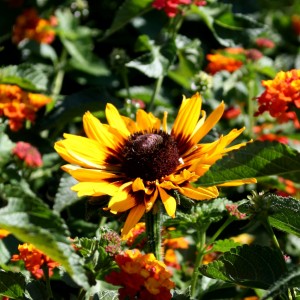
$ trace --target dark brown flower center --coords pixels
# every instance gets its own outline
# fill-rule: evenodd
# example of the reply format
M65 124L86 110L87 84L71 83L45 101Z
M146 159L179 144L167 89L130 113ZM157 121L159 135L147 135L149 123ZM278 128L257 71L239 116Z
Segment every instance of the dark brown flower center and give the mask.
M170 135L162 131L160 131L153 133L148 133L144 134L140 132L130 136L123 149L123 153L124 163L123 162L124 171L128 177L133 178L139 177L148 181L153 181L167 175L171 174L179 164L179 155L176 143Z

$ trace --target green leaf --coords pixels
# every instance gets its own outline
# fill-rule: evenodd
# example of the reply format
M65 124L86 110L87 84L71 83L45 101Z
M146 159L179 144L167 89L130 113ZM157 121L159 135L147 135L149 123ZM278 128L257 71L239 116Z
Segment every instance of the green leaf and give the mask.
M106 105L107 101L115 105L116 106L120 106L120 102L107 93L105 89L100 87L92 88L80 91L80 92L69 95L65 97L64 101L59 104L47 115L43 119L39 124L41 127L41 129L51 128L55 127L55 130L59 131L61 129L68 123L72 121L76 117L82 117L86 111L97 111L104 110Z
M261 202L267 211L269 221L270 225L282 231L286 232L300 236L300 217L299 219L300 211L300 201L291 197L284 197L278 196L274 194L266 194L261 196ZM251 213L252 208L252 204L248 203L244 203L237 208L242 212Z
M268 288L268 290L263 296L260 300L266 300L270 298L268 297L273 297L281 293L282 293L282 291L288 287L291 288L299 288L300 284L300 267L296 265L293 269L282 275L272 286Z
M25 278L23 274L8 271L6 272L0 269L0 295L12 298L13 299L23 299L25 287Z
M55 196L53 210L59 213L67 207L78 201L79 197L78 199L77 193L71 190L71 187L77 183L77 181L72 177L68 175L70 174L64 174L61 178L57 192Z
M8 202L7 206L0 210L0 227L9 231L19 239L24 242L31 243L41 251L62 265L77 284L87 289L89 286L84 270L80 262L80 258L75 252L69 241L69 232L63 220L57 214L52 211L38 198L28 193L19 185L6 185L1 191L2 198Z
M231 152L215 163L196 183L197 185L206 186L218 185L235 180L251 178L256 178L273 175L279 175L286 178L290 178L291 174L295 175L294 177L300 180L300 176L295 176L300 174L300 154L298 151L278 142L267 142L256 141L248 144L246 146Z
M35 64L33 65L28 63L24 63L19 65L12 65L4 67L0 69L0 83L7 84L14 84L26 90L29 90L35 92L47 91L49 74L47 74L47 66L40 64Z
M273 248L257 245L250 246L244 245L226 252L217 260L207 265L200 266L200 270L203 275L213 278L218 279L253 288L267 289L284 274L287 270L284 259L280 252Z
M155 45L152 41L152 46L150 52L143 55L134 60L127 63L126 66L130 68L134 68L138 70L147 76L151 78L158 78L162 76L167 74L169 68L175 57L176 53L176 48L175 44L173 40L169 40L163 47Z
M150 4L154 1L150 0L125 0L121 6L119 8L115 16L111 26L105 33L104 37L106 37L112 34L118 30L122 28L130 21L135 17L136 17L146 12L146 11L150 9Z
M229 249L235 248L239 246L241 246L241 244L233 241L234 240L228 239L224 239L226 240L218 240L215 242L214 243L212 248L211 251L220 252L226 252L231 250Z
M0 124L0 166L2 166L6 164L11 157L12 153L13 152L11 152L15 144L9 139L8 135L4 133L6 126L5 124Z

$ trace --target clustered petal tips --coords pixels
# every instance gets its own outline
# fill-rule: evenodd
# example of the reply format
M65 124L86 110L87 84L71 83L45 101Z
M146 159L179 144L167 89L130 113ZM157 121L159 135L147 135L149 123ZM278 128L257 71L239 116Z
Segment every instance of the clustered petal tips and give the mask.
M218 190L217 186L205 187L196 187L192 184L201 176L219 159L228 152L241 147L247 143L242 143L227 147L244 131L235 129L211 143L199 144L201 140L216 124L220 119L224 111L224 103L221 103L206 119L206 113L201 110L202 104L201 96L197 93L190 98L184 98L173 126L170 132L167 131L167 114L162 121L151 114L139 109L136 115L136 121L121 115L112 104L108 104L105 111L108 124L103 124L89 112L84 115L83 122L86 137L69 134L64 135L65 139L55 143L55 149L68 164L61 168L80 182L71 188L81 196L91 196L110 195L111 198L106 209L115 214L129 211L122 233L124 236L141 219L143 215L152 209L157 199L161 200L168 215L174 218L177 204L171 192L175 190L181 194L195 200L205 200L214 198L218 196ZM226 183L226 185L237 185L256 182L253 178Z

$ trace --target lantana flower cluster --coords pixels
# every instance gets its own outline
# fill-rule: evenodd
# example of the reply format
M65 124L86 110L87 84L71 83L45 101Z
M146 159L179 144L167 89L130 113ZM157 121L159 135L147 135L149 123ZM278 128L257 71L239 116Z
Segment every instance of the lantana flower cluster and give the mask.
M16 22L13 28L13 35L12 39L15 44L19 44L24 39L34 40L39 43L43 43L50 44L54 41L55 37L55 32L53 28L57 25L57 20L55 16L50 16L49 20L40 18L37 12L34 8L29 8L24 11L21 15L17 17Z
M22 161L23 161L26 166L31 167L33 168L42 166L43 163L41 155L37 148L28 143L20 141L16 143L16 146L12 149L12 153Z
M204 6L207 4L206 1L194 0L155 0L152 4L152 6L156 9L160 10L163 9L168 17L172 18L174 17L181 12L180 6L185 6L193 4L197 6Z
M60 264L54 261L49 257L37 249L31 244L25 243L23 244L18 246L18 251L19 249L20 254L13 255L12 259L11 260L15 262L18 261L23 260L25 264L25 268L34 276L38 279L43 278L44 276L43 266L47 267L49 274L50 278L53 274L53 269L59 266L60 266Z
M169 300L172 296L170 290L174 288L175 284L171 279L171 273L166 269L166 265L162 262L157 260L152 253L146 254L142 254L139 250L136 249L132 250L128 250L121 254L115 256L115 260L120 268L120 272L114 271L106 276L106 281L109 283L120 286L119 293L119 300L130 299L157 300Z
M281 71L277 74L273 80L263 80L262 85L265 89L261 96L257 98L259 106L258 110L255 115L257 116L267 111L269 112L272 117L276 118L281 123L293 120L296 127L299 127L299 122L297 118L296 113L293 111L295 108L300 109L300 70L294 69L286 72Z
M34 122L36 117L36 112L41 108L47 104L51 102L51 98L48 97L42 94L26 92L19 87L20 86L14 85L0 84L0 117L4 115L5 117L9 118L9 126L12 131L17 131L22 128L24 121L27 120Z

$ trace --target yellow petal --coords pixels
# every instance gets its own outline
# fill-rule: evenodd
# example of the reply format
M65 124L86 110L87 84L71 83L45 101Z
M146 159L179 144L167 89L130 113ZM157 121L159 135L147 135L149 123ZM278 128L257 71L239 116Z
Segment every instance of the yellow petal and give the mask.
M172 128L171 135L174 136L178 144L183 143L187 141L191 136L199 119L200 115L201 108L202 102L201 96L197 93L191 97L187 99L184 97L179 111Z
M166 210L167 214L172 217L175 217L176 207L176 200L171 196L167 193L166 193L164 189L157 185L159 193L162 201Z
M139 129L137 123L130 118L123 116L121 116L122 119L126 125L127 128L131 134L132 134L139 131Z
M144 214L145 212L145 207L143 204L139 204L131 209L129 213L123 228L122 232L122 236L128 234L128 233L140 220Z
M138 177L138 178L135 179L132 184L132 191L135 192L142 190L144 191L145 189L145 187L142 179Z
M105 111L107 120L110 126L114 128L119 130L125 140L130 134L130 132L127 127L126 124L121 116L115 106L109 103L108 103Z
M65 135L66 139L59 141L55 143L54 148L63 159L70 163L76 164L84 167L93 168L99 168L101 169L104 164L107 157L100 144L94 140L83 137L72 135Z
M136 118L139 129L139 130L143 131L147 131L151 132L154 128L155 129L159 130L161 121L157 118L151 113L147 114L144 110L139 109L136 114Z
M257 183L257 180L254 178L246 178L248 179L243 179L230 181L222 184L218 184L218 186L237 186L245 184L250 184Z
M113 195L118 191L119 187L113 184L112 184L105 182L80 182L72 187L71 189L76 192L77 192L79 197L86 196L95 196L108 195L112 196Z
M116 174L102 170L92 169L80 168L80 167L68 164L61 167L65 172L67 172L77 180L80 181L99 182L113 179L117 180L125 176L122 174Z
M108 127L104 125L96 118L89 112L86 112L84 116L83 117L83 124L84 130L87 136L91 139L93 139L103 144L107 147L111 149L118 149L123 141L123 140L118 137L118 135L114 134L109 131Z
M195 200L205 200L215 198L219 195L218 189L215 186L203 188L204 187L194 187L191 185L187 185L189 186L181 187L179 191L179 192L188 197Z
M131 189L132 181L128 182L127 182L121 185L117 192L116 192L110 200L108 206L109 210L111 207L111 206L118 202L126 200L128 197L129 192L130 194Z
M146 212L149 212L152 208L156 200L158 195L158 191L157 188L156 188L151 195L149 195L145 194L144 201L146 209Z
M127 197L118 201L115 201L115 199L111 205L112 200L111 202L110 200L108 207L111 211L113 213L123 212L128 210L135 206L136 206L137 202L135 197L129 193L127 193Z
M197 131L195 131L193 132L191 140L190 140L192 144L197 144L203 137L207 135L207 134L216 124L219 121L223 114L225 107L224 103L222 102L209 116L200 128L197 125Z

